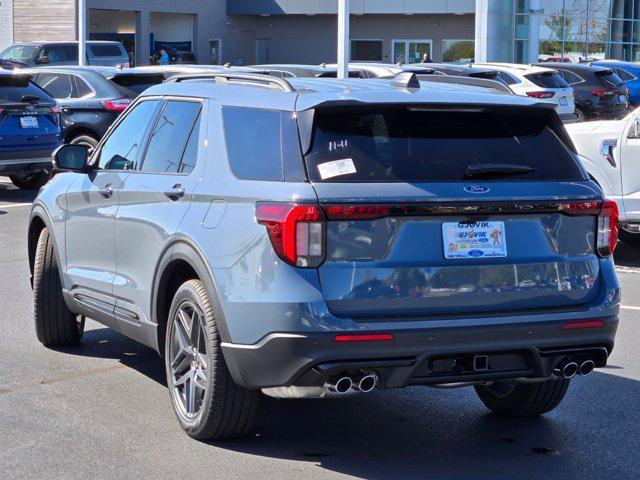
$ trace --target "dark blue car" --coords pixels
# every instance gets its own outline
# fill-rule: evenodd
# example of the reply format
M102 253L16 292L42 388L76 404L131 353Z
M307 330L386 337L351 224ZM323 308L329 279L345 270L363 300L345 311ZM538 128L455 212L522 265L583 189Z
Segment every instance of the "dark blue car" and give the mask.
M629 97L630 103L636 105L640 104L640 64L636 63L616 60L602 60L591 63L594 65L610 67L621 79L629 89Z
M46 181L51 169L51 154L61 143L60 120L60 108L54 99L31 81L31 75L0 70L0 175L7 175L17 187L26 189L35 188Z

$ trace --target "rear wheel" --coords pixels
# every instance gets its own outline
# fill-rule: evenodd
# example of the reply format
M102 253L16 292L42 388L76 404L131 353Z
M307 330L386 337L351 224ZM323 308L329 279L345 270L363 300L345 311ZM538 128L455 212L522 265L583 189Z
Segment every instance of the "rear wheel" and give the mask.
M175 295L170 309L165 346L165 360L168 386L170 391L173 408L182 427L188 435L199 440L231 438L245 434L249 428L257 403L257 393L238 386L232 378L222 353L220 336L210 300L203 283L198 280L190 280L182 285Z
M45 184L48 180L48 176L46 172L42 171L36 173L8 176L13 184L20 189L24 189L27 190L32 189L36 189L40 187Z
M570 381L569 379L553 378L542 382L519 384L508 382L496 382L486 385L479 385L475 387L476 393L487 408L497 414L514 417L522 417L540 415L548 412L557 407L566 394Z
M87 134L83 134L75 137L71 139L68 143L73 144L85 145L87 148L89 156L98 145L99 141L91 135Z
M53 347L60 346L73 346L79 343L83 334L85 320L83 316L76 315L68 309L63 297L59 270L52 240L46 227L41 233L38 240L34 264L33 282L34 300L34 315L37 338L42 344Z
M576 117L576 122L583 122L588 120L588 118L586 112L580 108L576 108L575 111Z

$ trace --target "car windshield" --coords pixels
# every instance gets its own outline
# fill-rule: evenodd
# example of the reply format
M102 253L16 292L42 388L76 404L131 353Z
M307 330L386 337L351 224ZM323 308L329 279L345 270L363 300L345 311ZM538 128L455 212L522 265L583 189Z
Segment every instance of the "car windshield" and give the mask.
M13 45L3 50L0 54L0 58L9 60L13 60L23 62L29 62L33 58L39 47L35 46L21 45Z
M311 145L305 159L310 180L316 182L346 182L367 183L466 181L471 177L486 180L514 180L557 181L582 179L582 173L571 152L550 127L548 112L526 113L520 110L488 111L482 108L459 111L417 106L384 106L337 108L331 106L316 110Z

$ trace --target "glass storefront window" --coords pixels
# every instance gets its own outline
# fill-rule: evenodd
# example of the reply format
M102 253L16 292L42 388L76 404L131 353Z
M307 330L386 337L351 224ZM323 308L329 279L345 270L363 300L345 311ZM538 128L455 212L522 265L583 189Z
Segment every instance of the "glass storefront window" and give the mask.
M472 40L442 40L442 62L458 62L462 63L473 62L475 55L475 42Z
M432 53L432 40L393 40L393 56L395 63L403 63L407 64L412 63L421 63L424 55L427 54L429 58L433 58Z
M540 40L562 40L563 36L563 17L560 15L544 15L540 17L539 36Z
M629 21L615 20L611 20L610 25L610 40L613 42L631 42L632 36L632 30L633 22Z
M529 15L516 15L515 22L515 39L529 39Z
M528 13L530 8L530 1L528 0L516 0L515 4L516 4L515 12L520 14L524 13Z
M588 22L587 18L575 17L564 17L564 37L565 41L576 42L583 42L587 41L587 28Z
M632 46L629 44L619 44L614 43L610 44L608 58L618 59L628 61L632 61Z
M606 57L606 43L589 43L587 48L588 58L590 60L604 60Z
M517 63L529 63L529 42L525 40L516 40L514 43L514 61Z
M563 58L563 47L562 42L554 41L543 41L539 43L539 61L555 61Z
M351 59L354 61L361 61L382 62L382 48L383 42L380 40L351 40Z

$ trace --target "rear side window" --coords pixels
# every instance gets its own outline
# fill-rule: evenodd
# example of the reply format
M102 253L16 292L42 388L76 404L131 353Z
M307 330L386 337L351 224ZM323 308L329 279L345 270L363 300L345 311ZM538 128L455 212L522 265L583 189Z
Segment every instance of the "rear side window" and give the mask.
M595 72L596 77L603 83L608 86L616 87L623 83L620 77L612 70L605 70L603 71Z
M615 69L616 74L618 75L623 82L626 82L635 80L636 78L634 75L627 71L622 69Z
M543 73L530 74L524 76L538 87L545 88L564 88L568 87L567 82L556 72L547 72Z
M66 74L48 73L42 73L37 76L36 83L46 91L54 98L59 99L67 99L72 97L73 93L72 79L70 75Z
M552 180L574 181L584 179L572 153L548 125L548 114L534 111L523 113L508 111L486 112L421 110L421 106L379 107L328 108L316 110L311 147L305 157L308 175L311 181L320 182L390 183L395 182L457 182L479 180L535 181ZM490 170L479 174L478 169L483 169L499 163L505 171L497 172Z
M98 57L118 57L122 56L122 52L119 46L110 44L100 44L96 45L90 45L89 48L93 56Z
M178 173L190 134L201 110L201 104L197 102L175 101L168 101L159 116L151 135L148 147L141 170L147 172Z
M93 92L87 83L81 78L78 76L74 77L76 84L77 90L77 94L78 98L84 98L92 96Z
M231 168L235 176L241 179L249 179L279 181L283 180L282 157L281 115L280 111L236 107L224 107L223 112L223 117L227 151Z

